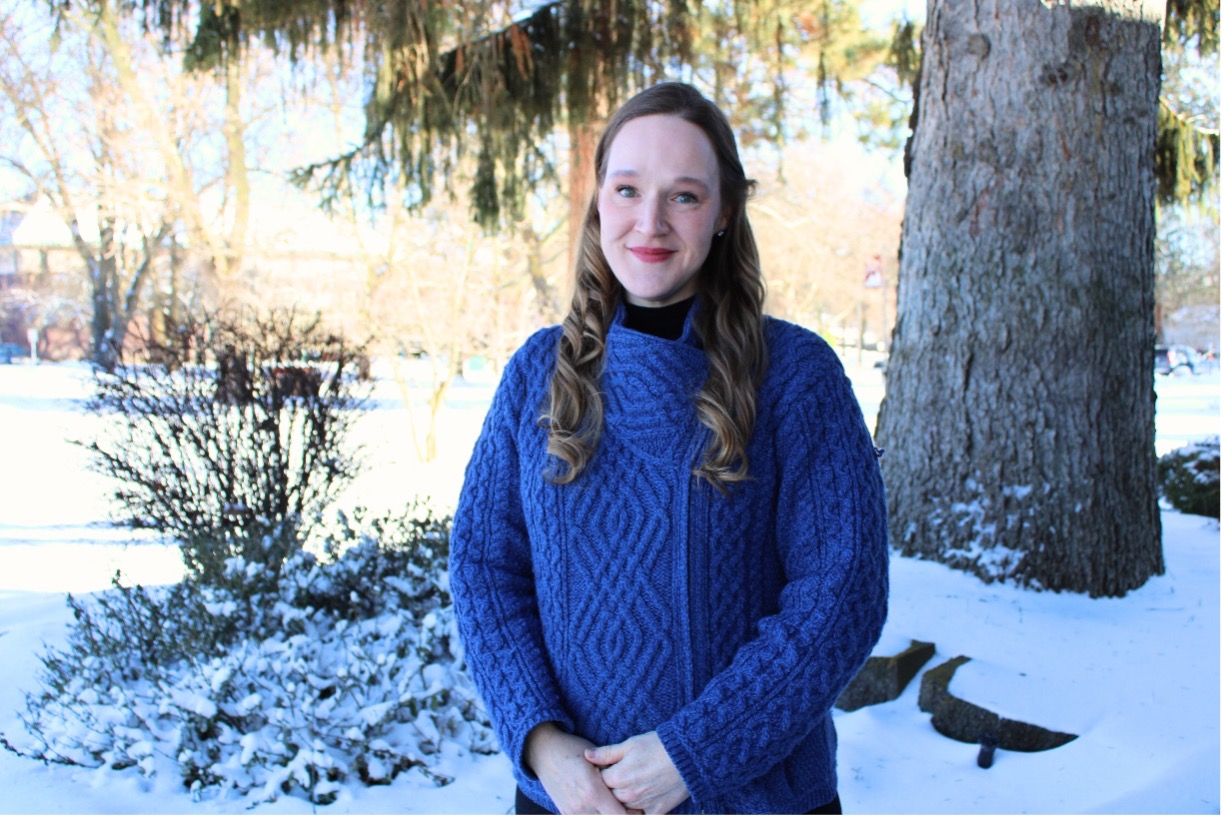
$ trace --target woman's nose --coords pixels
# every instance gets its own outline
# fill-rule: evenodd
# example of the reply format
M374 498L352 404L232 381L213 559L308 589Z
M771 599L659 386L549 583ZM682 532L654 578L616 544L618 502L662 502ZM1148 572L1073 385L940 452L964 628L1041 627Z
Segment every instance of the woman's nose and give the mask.
M643 199L638 214L636 229L646 235L657 235L666 232L667 228L664 216L664 210L660 202L653 198L648 197Z

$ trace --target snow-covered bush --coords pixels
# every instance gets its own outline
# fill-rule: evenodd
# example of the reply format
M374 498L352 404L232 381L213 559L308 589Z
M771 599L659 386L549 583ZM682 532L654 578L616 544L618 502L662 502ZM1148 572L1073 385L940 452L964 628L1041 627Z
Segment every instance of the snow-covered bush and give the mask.
M1160 458L1158 465L1159 484L1164 497L1175 509L1187 513L1220 518L1220 437L1212 437L1172 451Z
M243 310L207 313L196 322L169 329L165 338L143 344L139 361L126 354L112 371L95 369L95 393L87 408L107 418L96 439L85 443L96 471L114 479L121 523L155 530L180 547L187 570L196 577L217 583L230 556L266 564L270 580L322 511L332 503L360 468L360 449L348 444L349 433L366 404L367 386L357 378L364 352L324 329L319 316L305 317L291 310L278 310L263 314Z
M65 650L50 649L43 658L42 693L27 693L23 720L31 736L23 745L6 737L9 748L52 762L119 769L134 767L147 776L174 774L200 799L236 793L253 803L293 792L318 804L331 803L346 784L385 784L412 767L439 781L430 768L447 741L471 752L495 752L494 740L460 657L446 574L449 523L419 511L403 519L340 515L330 526L320 526L314 547L289 555L270 590L258 579L268 567L233 556L226 565L224 582L216 585L193 580L161 588L116 587L88 599L68 598L75 617Z

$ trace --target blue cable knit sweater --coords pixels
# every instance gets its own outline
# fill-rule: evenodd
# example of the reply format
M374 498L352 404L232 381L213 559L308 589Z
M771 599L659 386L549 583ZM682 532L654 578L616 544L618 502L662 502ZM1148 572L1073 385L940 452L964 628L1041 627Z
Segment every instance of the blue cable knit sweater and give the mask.
M549 720L602 746L655 729L692 795L676 812L797 814L835 798L835 735L830 712L836 697L870 654L886 617L888 559L883 488L872 442L841 365L828 345L810 331L767 318L768 369L758 395L758 419L748 450L751 478L722 495L692 475L711 434L697 419L692 398L705 379L708 366L689 319L680 340L670 341L626 329L621 309L608 335L604 377L605 425L596 453L583 473L569 486L548 482L547 431L540 426L561 329L543 329L527 341L507 365L470 461L454 522L450 576L465 653L503 749L525 794L544 807L556 808L523 761L525 738L536 725Z

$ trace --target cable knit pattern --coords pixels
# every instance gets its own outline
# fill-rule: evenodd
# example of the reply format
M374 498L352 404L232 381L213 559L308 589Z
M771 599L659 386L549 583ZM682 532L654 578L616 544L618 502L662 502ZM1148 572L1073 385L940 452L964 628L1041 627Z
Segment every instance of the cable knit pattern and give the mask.
M680 340L665 340L626 329L618 316L609 332L604 390L607 420L597 451L584 472L571 485L557 486L543 478L551 465L541 424L560 329L536 333L509 362L473 453L457 509L452 541L451 581L467 658L519 785L532 800L552 809L552 802L523 764L524 740L533 727L548 719L603 746L655 729L693 796L677 812L738 813L799 813L827 803L836 796L834 730L830 712L836 697L870 654L886 617L888 559L883 488L873 445L840 363L829 346L808 330L767 318L768 370L759 394L759 418L749 445L750 479L723 496L692 475L710 435L697 419L692 398L705 379L707 363L689 322Z

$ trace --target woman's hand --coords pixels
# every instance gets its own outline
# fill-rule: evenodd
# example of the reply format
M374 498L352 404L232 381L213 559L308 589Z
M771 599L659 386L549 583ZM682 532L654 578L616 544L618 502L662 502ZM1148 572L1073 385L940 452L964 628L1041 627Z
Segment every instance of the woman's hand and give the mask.
M588 750L585 755L586 760L601 768L603 781L619 801L627 807L649 814L666 814L689 798L688 789L655 732L631 737L622 743Z
M562 814L627 814L627 810L603 781L600 770L584 757L584 751L594 748L593 743L581 737L567 733L550 721L533 728L527 739L525 749L525 759L531 769L540 780L546 791Z

